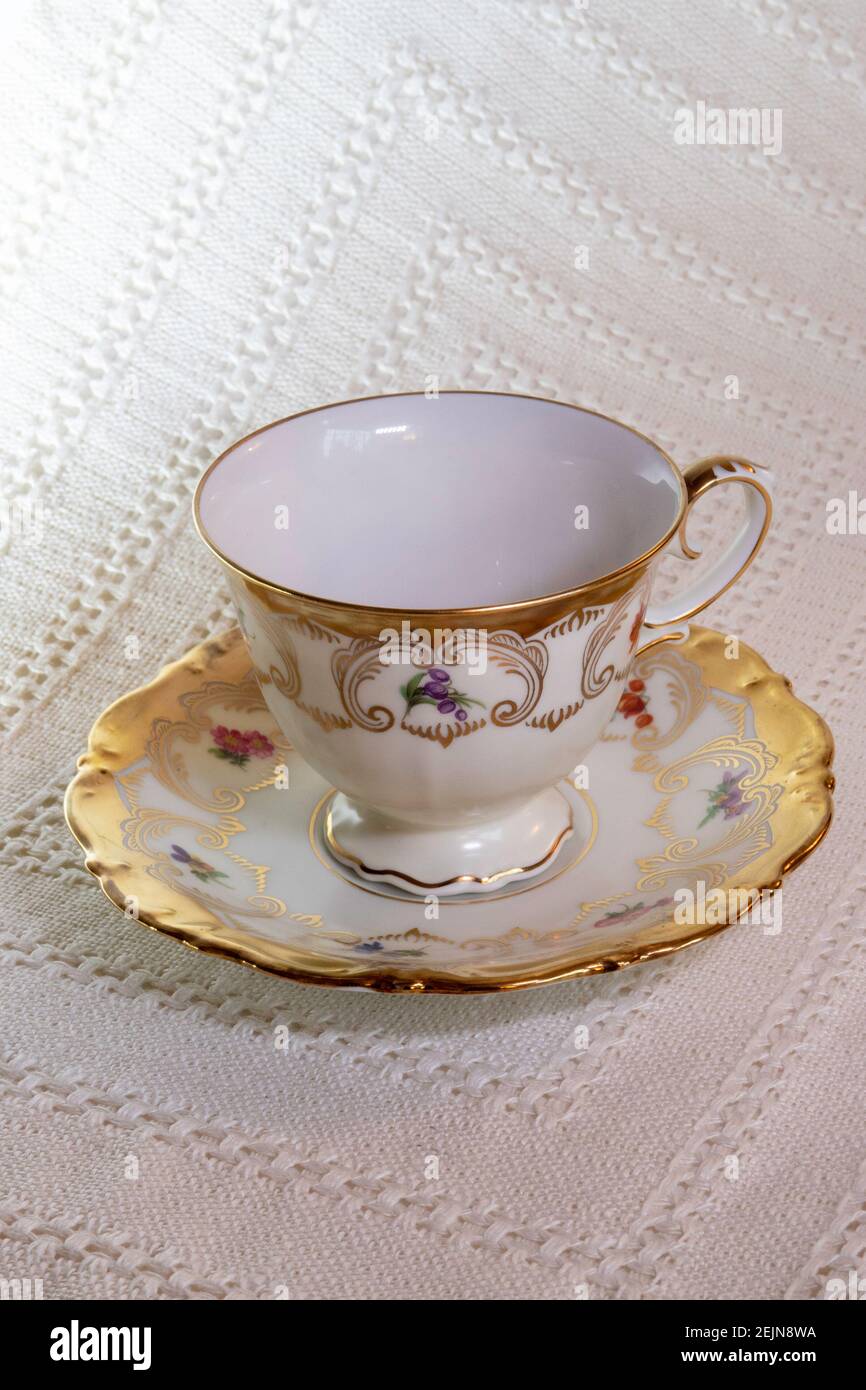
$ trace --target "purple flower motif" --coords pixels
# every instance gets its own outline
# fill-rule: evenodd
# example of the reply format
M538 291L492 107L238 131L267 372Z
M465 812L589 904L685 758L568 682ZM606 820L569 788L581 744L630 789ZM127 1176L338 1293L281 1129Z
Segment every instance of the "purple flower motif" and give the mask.
M720 811L725 819L732 819L744 813L748 807L739 784L745 775L745 770L738 773L727 771L723 775L722 781L713 789L708 792L709 802L706 814L700 823L699 828L715 817Z
M202 882L208 882L215 879L224 879L228 877L226 873L219 871L198 856L190 854L185 848L177 844L171 844L171 857L176 861L186 866L193 875Z
M631 907L625 905L621 908L609 910L595 923L595 927L606 927L612 925L618 925L636 920L649 913L663 908L667 910L675 901L674 897L669 896L648 904L641 900Z
M352 949L360 954L374 954L386 950L382 942L367 940L356 944ZM424 955L424 949L387 948L387 956L392 957L420 957Z
M416 705L426 704L435 706L438 714L453 715L460 725L467 723L469 706L477 705L484 709L484 703L454 689L449 673L442 668L432 667L428 671L416 673L401 689L401 693L406 701L406 711L407 715Z

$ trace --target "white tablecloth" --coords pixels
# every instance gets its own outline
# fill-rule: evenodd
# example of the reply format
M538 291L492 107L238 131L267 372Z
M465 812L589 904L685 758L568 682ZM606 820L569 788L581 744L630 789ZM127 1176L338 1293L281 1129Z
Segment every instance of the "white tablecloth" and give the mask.
M865 8L858 0L613 0L525 2L134 0L45 1L4 10L12 34L0 97L5 235L0 266L9 299L0 365L4 516L24 529L7 539L2 575L2 1196L0 1275L42 1278L45 1297L264 1298L824 1298L827 1279L864 1271L864 699L866 541L826 531L826 501L863 484ZM705 620L752 643L830 721L839 745L838 819L826 842L789 881L779 936L737 928L674 958L599 979L504 998L392 998L305 989L200 957L125 920L101 897L62 821L61 793L98 711L231 618L217 566L193 535L189 501L198 473L225 444L266 420L330 399L422 386L431 374L443 384L551 394L617 415L655 437L681 461L736 449L776 469L780 494L775 529L749 576ZM675 112L697 104L782 110L782 150L675 143ZM292 1024L289 1054L273 1049L276 1022ZM574 1052L576 1025L589 1025L589 1048Z

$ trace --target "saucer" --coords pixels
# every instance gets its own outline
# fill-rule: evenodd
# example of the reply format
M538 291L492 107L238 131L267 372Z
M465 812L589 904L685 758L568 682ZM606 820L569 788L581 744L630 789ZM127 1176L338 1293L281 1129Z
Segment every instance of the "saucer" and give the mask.
M388 883L373 884L336 859L328 846L334 791L290 748L264 705L239 628L205 643L162 671L150 684L117 700L97 721L66 797L66 818L105 894L127 915L194 948L306 983L401 992L481 992L540 985L618 968L678 950L722 929L752 904L744 920L755 920L760 900L820 842L832 816L832 736L821 717L792 695L790 683L743 643L729 660L732 638L695 625L685 641L661 641L638 658L616 714L573 782L559 784L575 828L554 862L529 884L505 884L482 897L417 898Z

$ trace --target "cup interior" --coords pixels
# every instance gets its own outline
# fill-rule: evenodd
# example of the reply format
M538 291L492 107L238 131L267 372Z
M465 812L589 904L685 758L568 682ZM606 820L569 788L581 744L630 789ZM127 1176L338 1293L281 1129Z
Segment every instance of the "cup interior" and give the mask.
M443 610L515 603L569 590L628 566L674 532L682 509L683 482L662 450L624 425L579 408L529 397L471 392L443 392L429 400L422 394L391 395L328 406L268 426L224 452L203 478L197 494L197 515L204 538L234 566L281 588L338 602L400 610Z

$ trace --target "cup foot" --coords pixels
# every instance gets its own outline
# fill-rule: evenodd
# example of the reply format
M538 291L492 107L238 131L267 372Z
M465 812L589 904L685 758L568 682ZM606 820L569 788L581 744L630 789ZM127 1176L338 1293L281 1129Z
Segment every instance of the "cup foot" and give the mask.
M386 882L418 896L449 896L490 892L519 880L529 879L547 869L574 828L572 810L565 796L554 787L494 820L455 827L417 828L395 823L385 815L360 806L342 793L335 794L325 818L324 839L332 855L360 876L373 882Z

